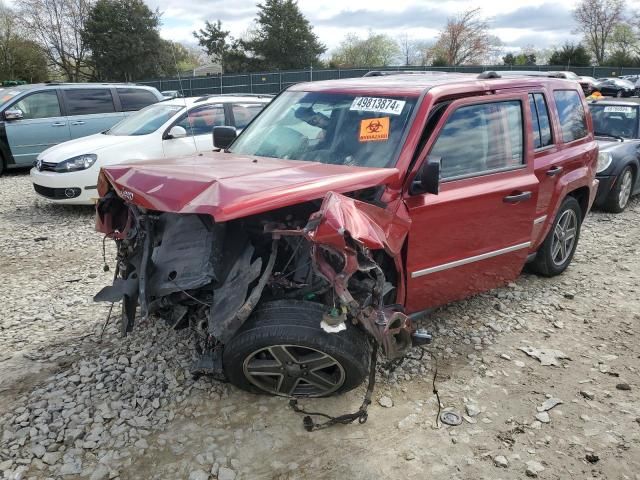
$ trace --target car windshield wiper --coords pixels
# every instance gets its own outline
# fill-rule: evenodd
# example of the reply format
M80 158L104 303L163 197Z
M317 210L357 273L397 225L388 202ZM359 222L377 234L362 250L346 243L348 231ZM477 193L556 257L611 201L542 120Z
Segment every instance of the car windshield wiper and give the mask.
M624 138L620 136L615 135L608 133L598 132L594 132L594 135L597 136L604 137L608 137L617 139L621 141L624 141Z

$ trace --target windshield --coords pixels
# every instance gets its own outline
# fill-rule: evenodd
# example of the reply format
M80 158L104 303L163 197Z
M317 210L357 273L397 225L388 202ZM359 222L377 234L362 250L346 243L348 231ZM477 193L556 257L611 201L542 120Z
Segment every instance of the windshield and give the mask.
M170 105L154 104L130 115L118 123L105 133L109 135L122 136L133 136L146 135L154 132L175 115L176 113L185 107L177 105Z
M396 155L417 99L398 96L376 97L318 92L284 92L242 132L230 149L232 153L287 159L310 161L332 164L373 167L386 167L394 165Z
M637 111L637 107L631 106L595 105L591 104L590 107L594 125L594 130L596 133L612 135L627 138L635 138L638 122Z

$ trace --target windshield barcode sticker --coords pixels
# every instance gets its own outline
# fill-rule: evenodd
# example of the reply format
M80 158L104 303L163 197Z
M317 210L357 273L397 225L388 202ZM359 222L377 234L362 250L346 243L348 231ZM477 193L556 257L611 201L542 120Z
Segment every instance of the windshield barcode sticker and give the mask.
M618 106L607 106L603 109L605 113L620 113L633 114L634 110L634 107Z
M366 97L356 97L353 101L350 110L354 111L358 111L389 114L396 115L400 115L407 101L386 98Z

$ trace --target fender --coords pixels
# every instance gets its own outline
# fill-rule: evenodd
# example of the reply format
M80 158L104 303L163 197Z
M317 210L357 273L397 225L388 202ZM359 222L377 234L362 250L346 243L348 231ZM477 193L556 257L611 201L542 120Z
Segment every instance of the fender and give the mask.
M572 192L580 188L586 187L589 191L589 198L588 205L589 211L595 198L595 194L597 190L597 181L595 181L595 168L589 165L585 165L571 171L560 178L556 186L554 193L555 203L552 210L545 221L545 225L531 252L535 252L548 234L552 226L564 198Z

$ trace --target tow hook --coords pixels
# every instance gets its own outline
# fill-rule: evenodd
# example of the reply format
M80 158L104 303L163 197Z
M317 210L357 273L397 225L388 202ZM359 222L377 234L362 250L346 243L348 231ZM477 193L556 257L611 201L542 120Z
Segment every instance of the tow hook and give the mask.
M432 340L432 334L425 329L417 329L411 336L412 340L412 344L415 348L415 346L420 346L430 344Z

